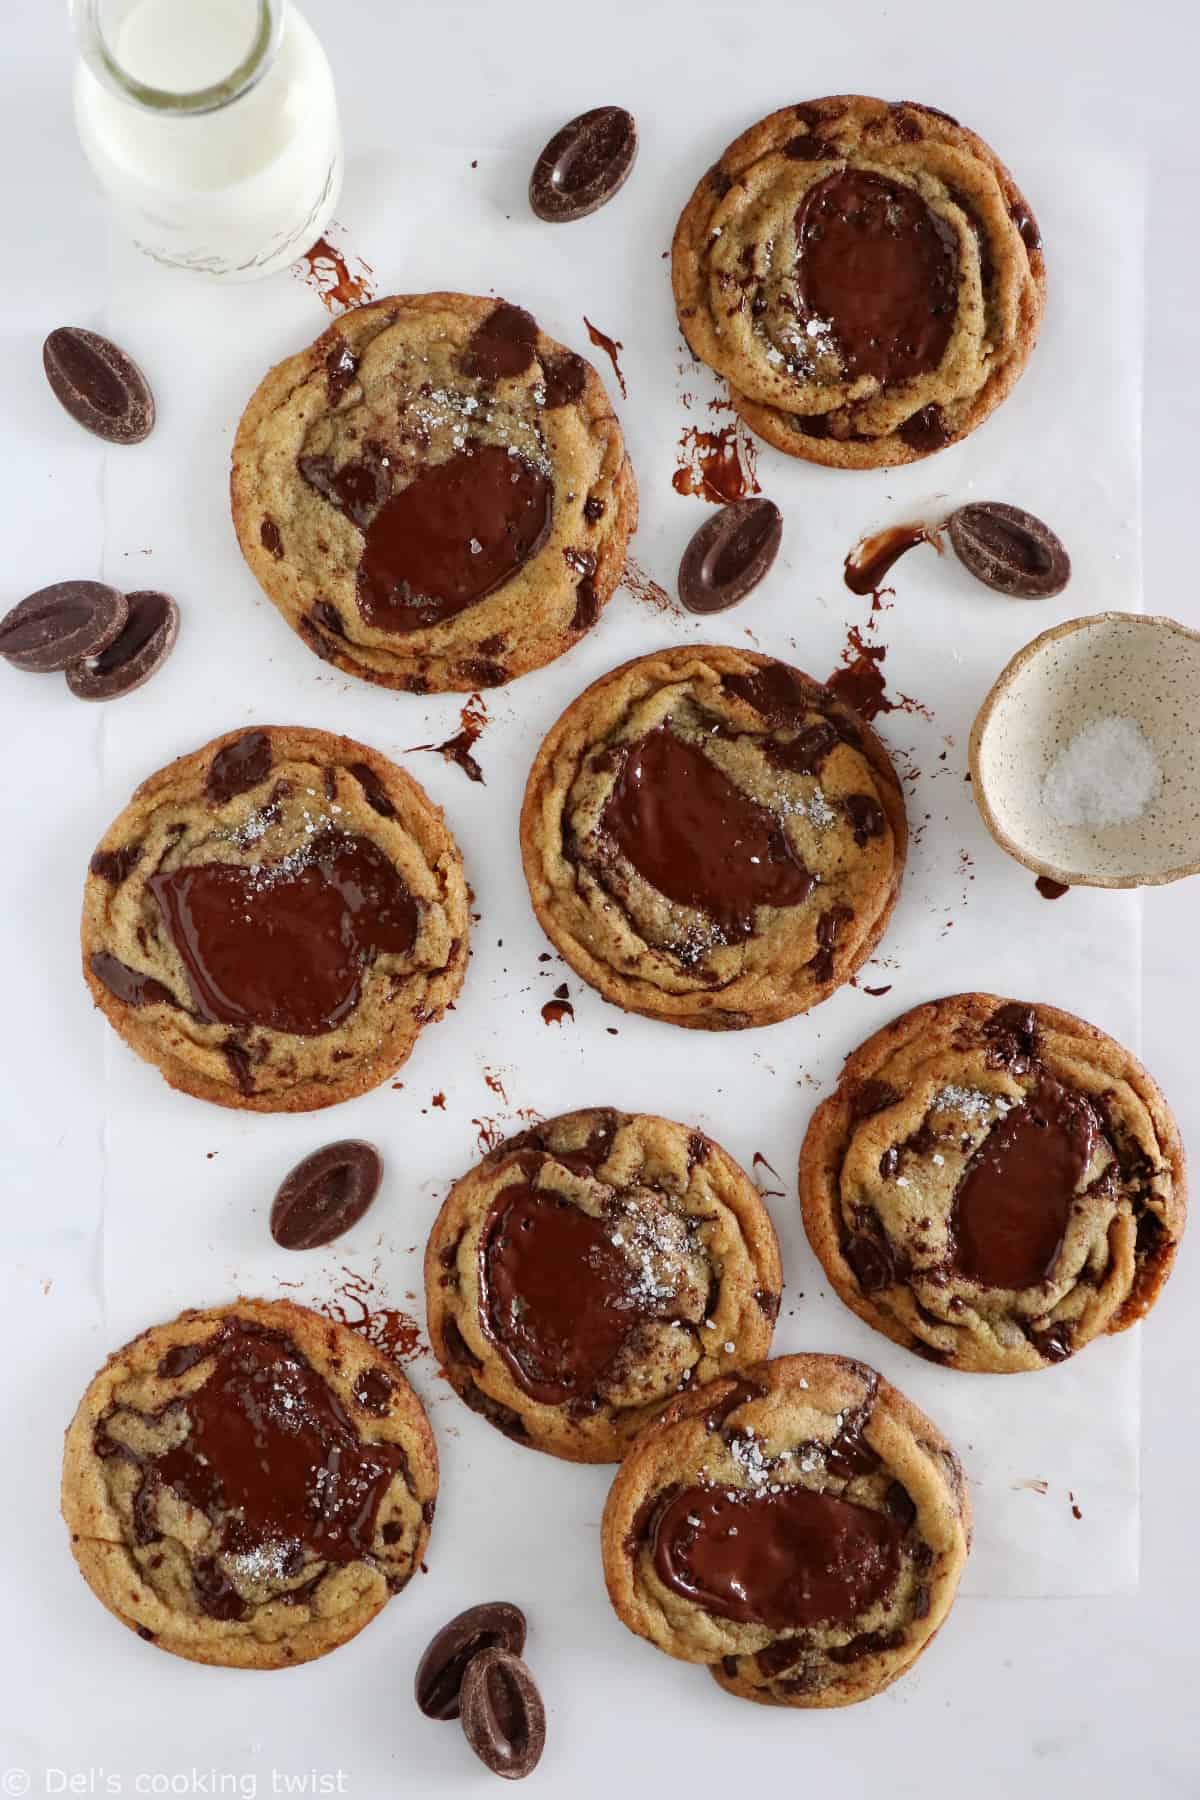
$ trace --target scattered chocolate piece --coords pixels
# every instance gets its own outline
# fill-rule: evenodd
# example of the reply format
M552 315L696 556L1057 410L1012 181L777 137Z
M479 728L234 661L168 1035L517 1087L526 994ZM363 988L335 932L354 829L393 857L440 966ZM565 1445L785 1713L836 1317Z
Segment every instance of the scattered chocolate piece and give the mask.
M80 659L102 652L118 638L127 621L129 610L125 595L103 583L87 580L70 580L49 585L24 598L0 620L0 654L16 667L33 674L62 671Z
M520 375L532 367L537 351L538 327L532 315L526 310L501 300L473 332L462 361L464 373L489 383Z
M115 887L124 882L140 860L143 850L143 843L137 842L113 851L98 849L90 859L89 872Z
M634 165L638 142L634 117L620 107L607 106L590 110L569 121L554 135L539 156L530 179L529 200L533 213L546 222L571 222L598 210L620 190Z
M48 382L58 401L75 421L91 432L113 444L134 444L146 439L155 422L155 401L145 377L128 356L111 341L91 331L75 327L62 327L51 332L43 345L43 363Z
M94 702L122 697L143 685L158 671L173 649L178 634L179 614L175 600L163 593L146 589L128 594L128 620L117 638L101 653L76 662L66 669L66 683L76 697Z
M1057 881L1045 875L1039 875L1036 880L1035 885L1038 892L1042 897L1051 900L1062 897L1069 892L1069 885Z
M463 1679L470 1662L484 1650L499 1648L519 1657L526 1643L526 1617L516 1605L506 1602L487 1602L468 1608L449 1621L433 1638L418 1663L414 1684L416 1702L423 1715L446 1722L460 1716L460 1696Z
M907 445L920 453L928 453L938 450L949 441L950 431L941 408L935 404L929 404L912 415L899 427L898 434Z
M707 614L725 610L740 602L762 581L774 563L782 538L782 516L778 507L767 498L743 500L727 506L705 521L693 535L681 559L677 584L680 601L692 613Z
M533 1771L541 1757L545 1741L545 1715L540 1693L528 1668L520 1657L498 1647L481 1651L468 1663L461 1689L461 1723L468 1743L489 1770L507 1780L522 1779Z
M270 1233L280 1248L303 1250L326 1246L352 1228L364 1216L377 1194L383 1171L382 1161L374 1146L359 1140L342 1140L314 1152L297 1164L281 1184L271 1208Z
M209 766L205 782L206 797L215 805L224 805L241 793L248 791L265 779L272 766L272 746L269 733L262 730L250 730L226 745L215 754Z
M174 997L165 986L149 975L131 968L106 951L93 953L89 961L90 970L115 998L133 1007L156 1004L175 1005Z
M1044 523L1026 511L1000 502L979 502L959 508L945 523L953 548L968 572L993 589L1013 598L1047 598L1059 594L1069 582L1071 570L1070 557L1058 537Z

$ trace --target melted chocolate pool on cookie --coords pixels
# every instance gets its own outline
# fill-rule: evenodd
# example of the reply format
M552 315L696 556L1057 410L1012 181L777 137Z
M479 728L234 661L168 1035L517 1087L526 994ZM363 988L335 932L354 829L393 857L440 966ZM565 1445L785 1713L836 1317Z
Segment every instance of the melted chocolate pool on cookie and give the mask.
M385 501L367 527L357 579L358 605L366 624L381 630L409 633L450 619L511 579L541 546L550 530L554 484L545 473L501 446L476 444L448 461L424 469L403 489Z
M129 1448L108 1429L124 1409L109 1414L97 1426L93 1445L100 1458L122 1457L139 1465L142 1475L132 1503L135 1540L144 1546L163 1537L159 1503L168 1489L211 1521L218 1534L218 1552L230 1560L227 1569L212 1554L195 1562L193 1580L198 1605L214 1618L236 1620L245 1617L248 1607L229 1575L243 1567L251 1581L286 1584L304 1571L309 1558L342 1564L371 1555L379 1506L392 1479L405 1468L404 1452L398 1446L362 1442L340 1401L286 1336L234 1317L203 1343L175 1346L163 1356L158 1373L171 1380L210 1357L212 1369L200 1389L153 1415L127 1414L153 1430L177 1419L187 1427L168 1447L148 1455Z
M757 1493L726 1487L689 1486L674 1494L660 1510L651 1535L655 1572L669 1589L719 1617L781 1631L824 1623L847 1624L892 1594L899 1574L902 1530L895 1519L865 1506L800 1486L788 1485Z
M653 888L670 900L702 912L716 923L727 941L737 941L753 934L755 909L760 906L788 907L802 904L813 890L815 878L796 856L779 821L737 786L702 751L675 736L668 722L652 730L626 752L619 776L603 812L602 825L623 855Z
M591 1215L561 1195L522 1183L505 1188L495 1203L480 1239L481 1318L521 1389L542 1404L587 1403L637 1324L664 1315L664 1300L652 1294L619 1244L621 1233L612 1220Z
M994 1126L965 1167L955 1194L952 1221L953 1260L958 1272L986 1286L1018 1290L1034 1286L1049 1277L1062 1243L1078 1184L1091 1158L1099 1128L1097 1116L1085 1097L1045 1074L1033 1094Z
M916 190L880 175L846 168L825 178L808 191L795 216L797 255L795 277L803 315L812 325L827 328L848 379L869 376L884 384L900 382L938 367L955 322L959 252L951 229L925 203Z
M408 954L417 939L419 906L384 853L369 839L327 829L305 850L280 862L251 868L227 864L190 865L152 877L147 885L157 901L186 972L197 1011L205 1021L258 1026L305 1036L316 1036L339 1025L358 1004L363 971L376 953Z

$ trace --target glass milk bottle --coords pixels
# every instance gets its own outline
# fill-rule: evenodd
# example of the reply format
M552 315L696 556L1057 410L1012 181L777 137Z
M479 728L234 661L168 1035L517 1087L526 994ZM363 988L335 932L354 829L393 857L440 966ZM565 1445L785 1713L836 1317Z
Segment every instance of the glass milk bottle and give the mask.
M84 150L116 215L140 249L159 262L233 281L265 276L290 264L319 238L339 197L343 165L336 97L328 61L316 35L291 0L70 0L80 54L74 85L75 117Z

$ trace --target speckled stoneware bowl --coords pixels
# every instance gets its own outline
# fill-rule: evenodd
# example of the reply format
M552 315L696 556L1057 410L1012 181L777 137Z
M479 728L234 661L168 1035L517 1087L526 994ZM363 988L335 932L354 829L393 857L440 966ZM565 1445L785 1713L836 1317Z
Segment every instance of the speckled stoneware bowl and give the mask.
M1058 883L1119 888L1165 883L1200 872L1200 634L1167 617L1106 612L1068 621L1040 635L1018 652L995 682L977 716L970 737L969 758L974 795L987 826L1001 847L1031 870ZM1082 728L1111 715L1133 719L1152 745L1164 778L1148 809L1130 823L1099 827L1061 823L1043 802L1042 789L1049 767Z

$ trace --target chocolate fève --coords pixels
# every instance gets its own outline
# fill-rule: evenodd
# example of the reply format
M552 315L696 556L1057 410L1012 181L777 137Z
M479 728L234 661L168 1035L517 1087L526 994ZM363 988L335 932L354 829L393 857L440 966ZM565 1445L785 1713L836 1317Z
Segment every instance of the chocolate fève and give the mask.
M1100 1127L1098 1116L1086 1097L1044 1072L1028 1098L996 1123L968 1162L955 1191L951 1228L954 1265L960 1273L989 1287L1019 1290L1034 1286L1048 1278L1062 1245L1077 1187L1090 1161Z
M344 1563L372 1556L380 1503L396 1474L406 1474L404 1451L397 1445L362 1442L341 1401L286 1335L235 1316L202 1343L175 1346L160 1360L159 1375L176 1379L211 1356L212 1370L199 1388L148 1417L151 1426L178 1416L187 1427L170 1447L151 1455L133 1450L111 1433L112 1412L98 1423L93 1444L99 1457L120 1456L137 1464L142 1474L132 1503L135 1541L144 1546L164 1535L159 1501L167 1488L207 1517L219 1533L217 1552L194 1563L194 1588L200 1609L219 1619L241 1620L249 1609L233 1578L242 1570L249 1583L285 1588L296 1577L313 1574L312 1562Z
M621 853L649 884L668 899L701 912L714 922L727 942L752 936L758 906L791 907L806 901L816 881L792 849L781 823L765 808L739 788L703 751L676 736L667 720L629 747L602 816L602 825Z
M826 1624L848 1625L892 1594L900 1571L902 1527L897 1519L863 1505L801 1486L774 1483L760 1491L693 1485L676 1492L659 1512L651 1533L655 1573L668 1588L718 1617L783 1630Z
M540 1404L588 1406L632 1332L645 1320L671 1316L672 1300L652 1294L617 1241L621 1230L611 1217L593 1215L552 1189L524 1181L507 1185L494 1202L480 1237L479 1272L482 1322L519 1386ZM587 1155L557 1158L580 1173L591 1173ZM542 1159L526 1151L522 1160L532 1169Z
M368 838L328 829L316 836L308 847L281 862L253 867L217 863L190 865L151 877L147 885L158 904L186 971L196 1011L206 1021L258 1026L305 1036L316 1036L341 1024L358 1003L364 970L376 953L407 955L417 940L419 905L384 852Z
M888 385L936 369L948 343L955 317L958 274L958 248L951 228L928 207L916 189L872 172L843 168L812 186L796 211L796 283L804 317L828 326L847 379L870 376Z

